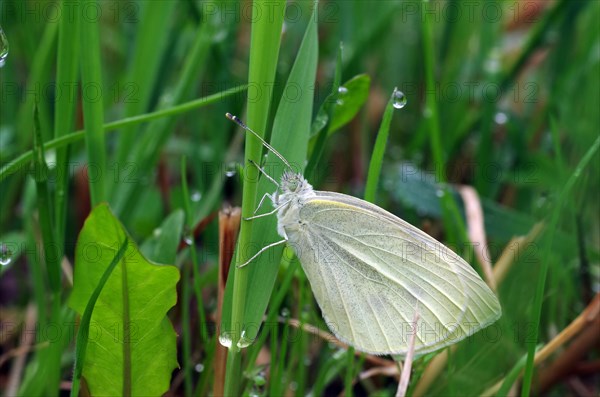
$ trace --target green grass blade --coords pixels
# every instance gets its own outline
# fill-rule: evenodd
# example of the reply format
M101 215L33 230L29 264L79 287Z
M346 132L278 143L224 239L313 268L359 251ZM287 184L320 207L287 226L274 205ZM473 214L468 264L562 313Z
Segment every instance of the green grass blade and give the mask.
M516 363L506 376L502 384L499 389L496 393L496 397L507 397L513 385L517 380L522 371L523 367L525 366L526 360L527 355L523 355Z
M167 56L166 52L169 35L169 27L173 22L172 17L177 3L170 1L160 1L147 4L143 9L137 29L135 45L131 66L128 72L127 84L135 88L137 94L134 100L129 100L125 102L123 114L125 118L141 114L147 111L154 89L159 78L159 68L162 62ZM125 164L131 149L135 144L138 130L135 126L131 125L123 129L117 145L116 160L117 164Z
M33 175L36 183L37 195L37 206L39 214L39 220L42 238L43 257L48 275L50 289L52 293L51 302L51 311L50 320L52 324L60 324L61 290L61 264L62 257L61 252L62 248L57 245L51 215L51 204L48 186L48 168L46 164L38 110L36 105L34 112L34 136L33 141L35 158L33 166ZM41 356L41 360L48 370L46 380L46 392L53 395L58 391L60 372L60 344L54 342Z
M209 18L200 25L194 41L185 60L182 72L172 92L167 95L159 106L161 108L170 107L174 104L182 101L190 95L191 89L202 75L206 64L212 42L212 38L215 28L214 18ZM151 173L157 161L161 150L174 130L176 120L172 118L164 118L150 124L132 149L128 161L135 163L141 173L140 177L144 177ZM133 211L133 207L142 191L139 186L141 178L137 178L136 183L122 183L117 186L113 195L115 213L122 216L126 223Z
M95 206L106 199L105 191L106 187L107 172L105 135L102 127L104 123L104 110L102 101L89 93L82 96L84 119L84 127L88 160L88 166L97 171L98 178L88 178L91 200L91 205ZM102 90L102 67L100 58L99 19L85 18L81 20L81 74L83 87L96 87ZM93 9L99 7L97 0L82 0L81 5Z
M533 377L535 349L538 338L545 286L553 244L555 230L557 226L563 204L570 193L571 190L600 147L600 139L598 137L582 158L562 189L559 197L551 216L548 229L549 231L548 242L544 250L545 255L542 261L536 287L533 306L532 321L533 329L530 342L528 343L527 359L521 392L522 396L529 396Z
M199 344L207 344L208 332L206 328L206 316L204 312L204 300L202 296L200 285L199 263L194 242L188 247L192 262L192 283L196 299L196 303L200 327ZM186 159L184 156L181 161L182 190L183 198L182 198L185 214L187 230L192 230L194 226L189 193L186 176L187 174ZM186 289L184 296L184 303L187 321L186 328L188 334L191 329L189 322L189 265L184 264L185 280L186 284L184 286ZM187 367L184 365L186 376L184 380L187 395L191 395L193 389L192 385L191 370L189 358L190 351L184 353L187 357ZM187 341L188 347L192 345ZM191 335L184 335L188 338Z
M422 15L422 25L424 45L425 71L426 97L426 102L424 114L428 123L431 146L436 175L436 181L441 184L442 194L440 199L442 206L444 224L448 235L447 241L455 244L465 240L466 229L455 202L452 198L445 185L446 179L445 173L446 157L442 146L440 120L436 95L434 69L435 71L434 46L434 40L432 22L434 16L430 13L426 11L428 0L423 0Z
M45 159L44 148L40 128L39 117L37 107L35 107L34 114L34 149L33 176L36 183L37 193L37 206L39 213L40 228L42 234L44 257L46 263L49 279L49 283L53 293L59 293L61 288L61 281L60 258L56 249L54 231L52 226L50 198L48 188L48 168Z
M248 83L260 87L266 92L257 100L248 100L247 125L263 135L267 124L274 80L279 53L281 32L283 25L285 1L271 2L272 9L277 10L271 18L256 18L260 8L266 4L265 0L257 2L257 6L252 9L253 14L250 49L249 70ZM232 344L228 354L225 385L225 395L235 395L239 393L240 387L241 355L237 344L241 336L240 325L244 322L249 269L232 266L228 280L228 287L224 301L222 317L223 322L230 320L233 327L231 338ZM256 206L258 185L257 181L245 177L242 196L242 219L251 216ZM261 143L253 137L246 137L245 159L254 161L260 164L262 149ZM238 247L248 247L255 238L253 231L254 222L241 221ZM243 263L250 257L245 249L237 249L237 256L235 260L237 264ZM226 332L230 328L227 324L223 323L220 329Z
M70 18L65 14L61 15L59 30L56 72L56 85L61 90L56 99L53 139L60 138L73 129L75 109L77 94L73 82L77 81L79 70L79 53L80 49L79 36L79 19L76 12L74 17ZM68 172L69 151L67 147L57 148L56 155L57 173L59 177L56 181L54 206L55 232L59 247L63 246L64 239L69 181ZM64 0L60 3L64 6L69 0Z
M387 144L390 126L394 110L394 104L398 90L394 89L393 93L388 101L377 136L370 163L368 172L364 198L365 200L373 203L375 202L384 155Z
M310 156L305 171L305 176L311 180L313 179L316 168L324 150L328 134L329 127L333 118L333 104L337 99L341 82L343 51L343 46L340 42L336 59L336 65L331 92L325 100L318 112L311 126L311 135L315 135L315 130L317 130L315 141L311 151L309 147ZM321 124L316 126L317 122Z
M247 85L243 85L221 92L164 109L107 123L102 126L104 133L125 127L179 114L197 109L217 102L225 98L241 92L247 89ZM27 151L5 165L0 170L0 183L9 176L16 173L20 170L25 170L33 158L33 151ZM46 149L59 148L79 141L85 138L85 130L79 130L47 142L44 145Z
M103 274L99 282L96 286L85 307L84 313L81 318L77 335L76 342L75 361L72 387L71 392L71 397L78 397L79 393L81 378L86 355L91 317L96 303L101 292L114 269L124 256L128 246L129 242L126 237L119 249L111 262Z

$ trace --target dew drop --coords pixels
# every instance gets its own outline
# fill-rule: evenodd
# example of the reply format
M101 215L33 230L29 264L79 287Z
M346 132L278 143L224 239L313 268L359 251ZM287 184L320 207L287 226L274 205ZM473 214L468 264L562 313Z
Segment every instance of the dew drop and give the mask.
M392 104L395 109L401 109L406 106L407 102L407 98L403 92L396 89L395 89L392 96Z
M281 315L284 317L289 317L290 315L290 310L287 308L283 308L281 311Z
M204 365L201 363L197 363L199 364L196 364L194 368L196 372L200 373L204 371Z
M231 163L227 165L225 172L226 177L230 178L234 177L237 173L236 163Z
M445 193L443 189L437 189L436 192L436 196L441 198L442 197L446 194Z
M10 265L10 261L11 263L13 258L12 259L13 254L11 250L8 249L4 243L0 243L0 266L6 266Z
M162 234L162 229L158 228L157 228L153 230L153 236L157 238L158 237Z
M219 343L223 346L229 349L230 348L232 347L232 342L231 335L226 332L224 332L219 335Z
M494 117L494 121L499 125L503 125L507 123L508 119L508 116L505 114L507 113L499 112L497 113L496 113Z
M3 30L0 26L0 67L4 66L7 57L9 52L9 44L6 36Z
M192 246L194 242L193 236L190 234L188 234L183 237L183 239L185 244L189 246Z
M336 105L339 106L340 106L344 105L344 101L340 99L337 99L336 101Z
M242 331L242 334L239 341L237 343L237 347L241 349L244 348L246 348L251 345L254 341L254 340L249 338L245 336L245 331Z
M12 257L13 253L8 249L7 248L5 244L0 243L0 266L6 266L10 264L12 260Z
M338 93L344 95L342 94L346 94L348 93L348 89L347 88L343 86L339 86L338 89Z
M199 202L201 200L202 196L202 194L198 191L196 191L192 193L191 197L191 201L194 202Z

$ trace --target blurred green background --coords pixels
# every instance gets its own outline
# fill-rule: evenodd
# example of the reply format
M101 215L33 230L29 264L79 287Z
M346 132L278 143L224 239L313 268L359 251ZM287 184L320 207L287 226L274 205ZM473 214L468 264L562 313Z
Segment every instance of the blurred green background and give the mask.
M195 242L194 261L188 245L174 240L168 249L184 276L177 305L169 314L178 335L178 369L174 371L169 395L210 395L216 382L215 335L219 243L217 210L226 206L241 206L244 183L244 134L223 115L228 111L245 119L247 102L268 100L263 133L267 137L312 133L306 154L297 145L283 150L309 163L313 187L363 197L369 164L386 105L396 87L408 102L393 111L375 203L450 245L483 274L474 253L461 185L473 186L478 194L490 262L496 265L503 251L513 252L510 267L498 288L504 316L495 326L449 351L447 362L427 391L433 395L477 395L522 368L528 349L544 345L572 322L600 290L600 164L597 151L600 124L600 1L535 0L321 1L315 16L312 1L287 2L280 41L274 51L264 42L266 55L252 66L275 65L275 77L266 84L249 81L249 68L253 25L267 21L276 4L222 1L1 1L0 20L8 53L0 69L0 250L0 331L0 389L43 395L68 394L75 342L71 337L55 351L56 375L41 371L45 337L39 336L29 354L13 352L19 348L28 305L36 308L41 321L74 321L75 315L66 304L77 236L92 206L105 200L150 260L155 260L157 233L169 215L190 205L176 235ZM395 395L397 379L390 360L356 355L297 327L296 319L327 331L297 259L273 270L273 280L247 286L265 295L257 310L261 316L267 303L271 321L242 358L241 386L248 395ZM560 353L551 356L533 380L533 394L578 395L584 390L598 394L598 342L569 365L597 368L543 377L553 361L564 360ZM286 84L295 61L309 69L311 61L298 50L310 23L316 23L318 42L316 80L311 90ZM311 131L271 131L280 103L290 108L308 98ZM42 252L49 239L66 259L62 272L50 267ZM417 387L434 355L415 361L408 395L422 392ZM30 162L43 141L46 166ZM510 239L530 234L541 221L545 228L526 242ZM39 139L35 135L34 105L38 105ZM47 308L51 299L59 301L60 310ZM63 274L59 293L52 278ZM40 200L40 186L45 186L47 200ZM182 190L182 177L190 191Z

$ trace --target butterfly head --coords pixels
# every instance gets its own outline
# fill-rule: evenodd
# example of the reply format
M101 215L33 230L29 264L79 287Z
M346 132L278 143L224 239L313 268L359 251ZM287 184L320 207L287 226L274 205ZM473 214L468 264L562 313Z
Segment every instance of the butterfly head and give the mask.
M313 189L312 187L300 173L296 173L291 171L285 171L281 178L281 182L280 186L283 193L294 193L299 194L305 191Z

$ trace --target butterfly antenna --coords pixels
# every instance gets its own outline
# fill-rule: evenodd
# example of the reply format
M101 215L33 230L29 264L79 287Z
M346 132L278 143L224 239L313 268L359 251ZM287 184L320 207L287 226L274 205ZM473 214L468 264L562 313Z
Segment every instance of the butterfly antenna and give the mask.
M276 150L269 144L259 135L251 129L243 122L236 116L226 112L226 117L237 124L246 131L250 133L256 137L264 146L281 160L289 169L293 169L286 159Z

